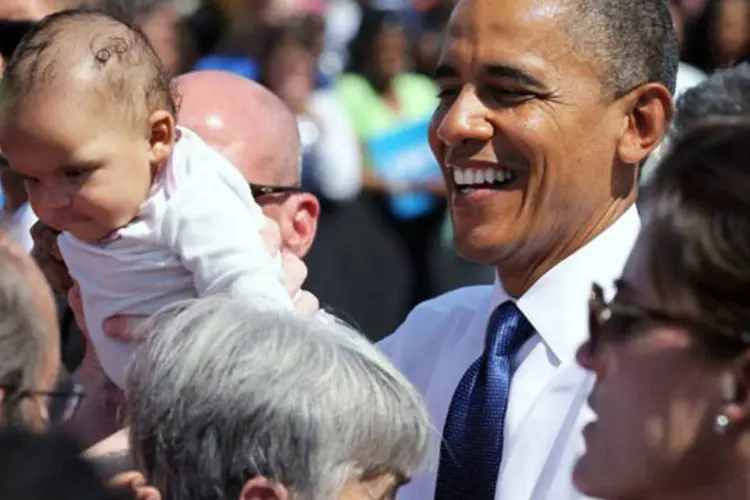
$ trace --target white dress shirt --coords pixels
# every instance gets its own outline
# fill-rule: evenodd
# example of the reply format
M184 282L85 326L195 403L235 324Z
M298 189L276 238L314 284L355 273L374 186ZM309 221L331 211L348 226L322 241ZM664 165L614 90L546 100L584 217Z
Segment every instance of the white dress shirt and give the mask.
M586 403L594 379L575 363L575 351L588 335L588 301L593 281L609 289L620 274L640 228L640 221L635 207L631 207L619 220L588 244L547 272L516 303L537 332L517 353L513 361L514 371L505 421L503 457L496 492L496 500L578 500L584 498L572 485L571 474L576 459L583 450L582 427L593 417ZM493 286L478 286L459 289L423 303L415 308L396 332L381 342L380 346L423 395L438 432L442 432L451 400L458 383L468 368L482 353L487 324L491 313L502 303L511 299L497 281ZM433 467L427 472L418 476L399 493L399 500L428 500L434 497L439 456L436 451Z
M257 306L292 308L292 301L285 284L280 258L275 260L267 250L259 232L267 221L241 174L228 160L205 144L195 133L181 127L181 136L166 167L162 170L137 218L100 244L88 244L67 233L61 234L57 241L71 275L80 285L87 329L104 371L116 385L123 388L125 369L134 346L110 339L104 335L102 328L104 320L115 315L148 316L177 301L209 295L226 294L245 297Z

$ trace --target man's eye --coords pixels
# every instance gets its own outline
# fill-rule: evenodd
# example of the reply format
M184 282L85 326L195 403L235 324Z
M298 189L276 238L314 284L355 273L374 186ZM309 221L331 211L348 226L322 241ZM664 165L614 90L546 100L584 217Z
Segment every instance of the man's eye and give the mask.
M498 87L494 88L490 88L489 90L492 95L499 100L504 101L516 101L528 99L535 96L527 91L514 90Z

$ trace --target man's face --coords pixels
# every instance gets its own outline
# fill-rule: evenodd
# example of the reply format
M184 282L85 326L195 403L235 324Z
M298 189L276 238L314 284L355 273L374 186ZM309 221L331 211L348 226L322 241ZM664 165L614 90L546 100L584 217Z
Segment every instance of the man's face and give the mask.
M447 35L437 70L441 101L434 115L429 134L431 147L441 166L448 191L456 248L465 258L496 266L518 254L540 258L550 249L567 244L571 234L604 212L611 197L611 176L617 141L625 123L623 115L610 107L594 66L585 55L577 55L565 29L573 14L565 0L505 0L501 5L495 0L464 0L457 5L447 28Z

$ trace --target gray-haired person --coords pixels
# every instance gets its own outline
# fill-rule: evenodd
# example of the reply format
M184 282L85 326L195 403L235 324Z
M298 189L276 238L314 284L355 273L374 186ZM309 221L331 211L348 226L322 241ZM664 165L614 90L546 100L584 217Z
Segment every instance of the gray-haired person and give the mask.
M61 375L59 330L57 329L55 305L50 288L40 270L26 252L3 231L5 221L0 220L0 428L19 428L42 431L51 423L60 424L69 419L80 405L83 393L70 377Z
M714 117L729 117L733 116L750 117L750 64L746 62L733 67L716 71L707 79L684 92L676 102L675 118L667 135L644 169L642 176L642 181L646 182L650 180L658 164L668 151L671 143L680 135L705 118Z
M394 498L398 488L427 463L434 437L425 408L416 391L375 347L347 326L283 312L259 312L247 307L247 303L220 296L179 304L156 315L145 327L146 336L129 367L126 395L130 405L130 438L134 456L147 481L162 493L165 500L274 499L303 500L382 500Z

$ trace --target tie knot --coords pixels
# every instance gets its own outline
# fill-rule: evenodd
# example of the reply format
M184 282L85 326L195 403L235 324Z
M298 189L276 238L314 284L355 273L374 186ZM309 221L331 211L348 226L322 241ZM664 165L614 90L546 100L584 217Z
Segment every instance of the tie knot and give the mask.
M514 302L510 301L506 301L495 310L489 321L485 348L487 353L493 353L497 356L507 356L511 355L521 347L525 341L529 339L534 333L534 328Z

